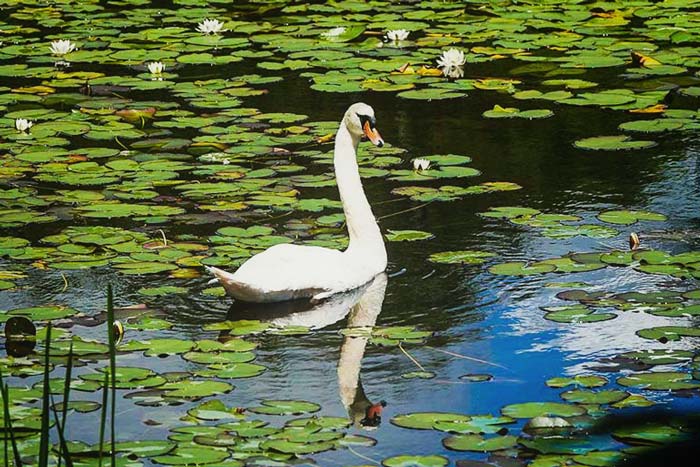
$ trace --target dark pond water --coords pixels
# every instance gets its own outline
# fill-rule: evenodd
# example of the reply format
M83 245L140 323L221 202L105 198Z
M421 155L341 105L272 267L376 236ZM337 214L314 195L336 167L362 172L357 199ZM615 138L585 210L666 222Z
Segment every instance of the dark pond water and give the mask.
M628 235L638 233L642 249L677 255L700 250L700 144L697 137L697 98L693 92L700 58L690 50L696 35L681 44L653 37L646 14L634 17L637 33L623 25L597 35L579 20L581 39L609 38L587 48L623 61L606 67L560 68L557 61L523 71L521 52L502 50L503 59L472 50L476 45L509 48L494 22L495 35L472 41L456 24L481 24L485 17L469 9L462 23L449 14L421 25L422 11L462 11L433 4L403 4L393 21L406 21L415 42L393 52L375 52L366 44L392 23L388 12L375 25L367 15L385 4L349 5L327 13L320 1L287 10L258 11L266 2L232 6L222 2L160 3L151 11L124 1L137 15L128 21L115 2L96 2L106 21L89 23L98 32L81 36L78 19L87 14L74 5L40 13L36 29L23 33L10 27L35 24L26 7L0 7L11 14L0 25L11 36L0 49L0 88L2 176L2 279L11 282L0 294L3 322L19 308L62 304L92 317L104 310L107 284L113 285L118 308L144 304L162 321L150 331L139 319L127 320L124 343L168 338L191 342L218 338L224 342L227 331L210 330L219 322L249 319L275 324L277 331L242 336L257 345L254 363L266 370L250 378L193 377L207 366L182 357L189 348L165 357L143 355L148 347L123 347L116 365L147 368L175 379L229 382L235 390L199 399L133 397L139 385L117 391L117 440L166 440L175 427L219 424L187 415L189 409L216 398L229 407L255 408L264 400L300 400L319 404L319 416L345 417L355 423L345 431L375 438L376 446L339 447L299 458L322 465L361 465L404 454L445 456L452 464L461 459L487 460L504 465L522 465L547 451L514 443L492 453L444 448L442 441L451 434L435 429L414 430L389 422L394 417L419 411L498 416L507 405L531 402L564 402L593 416L572 419L581 427L606 414L649 413L652 409L562 400L564 389L545 385L550 378L595 375L608 379L602 389L636 393L663 411L698 413L697 302L699 261L626 259L624 265L601 264L600 254L629 251ZM238 256L210 252L225 243L213 237L220 227L266 226L295 241L323 240L341 248L345 233L342 222L325 222L318 217L341 212L337 205L316 213L256 197L297 189L293 199L338 199L335 186L308 187L293 176L329 174L330 145L311 139L328 133L311 122L334 122L357 100L373 105L384 140L401 151L388 166L367 158L361 166L380 170L362 181L383 232L417 230L434 235L425 241L388 241L389 269L366 288L295 314L276 306L255 311L234 305L210 285L203 264L234 265ZM328 70L311 61L297 70L274 69L260 62L280 63L294 53L326 49L284 42L318 35L345 22L363 26L363 35L330 49L378 62L396 60L433 66L441 51L453 46L469 52L458 98L425 100L404 98L394 92L327 92L311 89L314 77L302 74ZM541 82L556 76L599 83L595 90L572 88L571 94L615 90L634 96L620 104L580 106L562 99L521 99L517 93L527 89L553 90ZM573 142L597 136L621 134L620 123L660 118L683 120L674 131L625 135L657 143L646 149L594 151L577 148ZM397 170L412 170L412 158L449 154L468 156L480 176L465 178L390 180ZM484 182L513 182L521 189L458 196L452 200L413 200L392 190L408 187L474 186ZM51 236L93 226L114 226L135 233L136 250L115 253L103 244ZM567 42L560 51L533 46L548 30L493 5L486 16L525 24L523 31L510 31L533 55L564 54L579 48ZM565 460L590 451L617 451L650 441L642 436L588 435L585 429L574 436L586 446L561 450ZM613 47L622 41L653 42L642 51L671 67L688 60L686 71L668 75L630 74L629 45ZM76 53L143 49L143 55L94 58L66 55L70 67L55 67L45 48L63 32L81 45ZM232 21L224 37L248 39L243 47L191 42L198 21L209 17ZM198 80L230 80L254 74L282 79L268 83L244 77L239 88L267 90L263 95L220 93L228 84L213 86L214 98L176 86ZM545 260L573 256L583 273L552 267L531 275L493 273L495 264ZM346 337L347 329L370 326L380 330L402 325L432 334L419 342L387 343L366 334ZM137 160L139 168L84 169L108 178L92 183L50 177L64 165L94 162L103 168L116 161ZM92 444L98 441L99 412L69 413L68 439ZM180 212L93 216L82 208L114 201L142 206L172 206ZM538 225L530 215L509 220L478 215L500 206L521 206L550 214L578 216ZM253 178L272 181L267 187L247 186L234 194L189 194L177 186L213 182L243 183ZM29 354L30 376L20 377L19 361L3 357L3 373L13 388L39 384L39 353ZM141 246L160 241L163 235L171 241L207 246L207 253L184 249L191 262L152 258L161 250ZM123 122L114 110L157 108L153 121L125 123L134 134L96 134L112 122ZM580 305L596 313L614 313L614 320L555 320L541 308ZM493 252L482 264L438 264L427 259L434 253L463 250ZM494 106L552 110L554 115L544 119L484 118ZM73 336L105 342L105 325L87 326L77 316L57 320ZM649 211L666 220L610 223L596 217L609 210ZM79 92L85 76L59 76L56 71L97 73L94 86L126 86L87 96ZM151 83L143 64L156 60L165 62L164 86L138 88L133 80ZM169 176L138 179L150 160L184 163ZM94 373L106 363L103 350L85 354L74 374ZM164 262L174 267L151 274L121 274L121 265ZM182 54L210 53L217 57L233 54L240 62L216 65L181 59ZM486 78L519 79L502 91L475 89L473 84ZM251 114L275 112L309 116L291 123L251 119ZM386 401L379 426L361 426L368 405ZM592 225L614 230L601 235L561 234L564 226ZM35 122L31 139L18 138L13 123L22 113ZM294 125L314 130L300 139L263 131ZM664 102L680 115L636 114L628 112ZM145 19L161 8L159 27L181 28L160 39ZM280 426L295 416L260 415L247 411L246 418ZM639 335L637 331L674 325L677 338ZM533 415L515 415L507 433L527 439L521 428ZM415 81L416 89L435 89L448 79L425 76ZM69 201L65 189L98 193L101 199ZM212 201L251 203L243 208L205 210ZM393 68L364 67L370 77L387 81ZM71 158L85 148L108 148L112 155ZM649 372L669 372L655 389L644 389ZM75 399L101 401L102 391L73 391ZM185 288L162 296L144 294L160 285ZM430 33L456 36L454 43L429 42ZM220 137L225 146L197 146L206 136ZM184 139L170 148L138 142ZM17 421L34 414L20 410L38 402L15 405ZM263 249L256 241L243 244L244 256ZM429 379L404 377L421 369L435 374ZM637 384L617 384L618 377L642 377ZM18 157L36 151L52 152L36 160ZM85 128L52 132L68 121ZM66 261L97 262L80 268L66 267ZM32 74L9 66L47 67ZM556 12L591 11L567 4ZM487 381L469 381L464 375L488 375ZM229 448L232 458L246 458L236 446ZM17 87L52 86L47 93ZM670 359L655 366L651 359L662 354ZM42 328L47 320L27 312L31 318ZM158 457L130 461L156 465ZM359 156L375 153L363 142ZM59 360L51 377L64 375ZM31 220L42 213L52 217L46 222ZM676 10L654 12L661 20ZM666 271L643 267L673 264ZM336 67L352 78L354 68ZM674 433L658 437L664 442L676 439ZM27 56L6 47L26 47ZM228 109L253 110L223 116ZM200 116L201 123L176 119ZM216 152L215 161L197 157ZM270 168L255 178L250 171ZM222 138L238 132L240 140ZM9 238L27 240L11 246ZM221 166L222 153L232 161ZM658 91L654 99L639 96ZM252 436L246 443L266 441Z

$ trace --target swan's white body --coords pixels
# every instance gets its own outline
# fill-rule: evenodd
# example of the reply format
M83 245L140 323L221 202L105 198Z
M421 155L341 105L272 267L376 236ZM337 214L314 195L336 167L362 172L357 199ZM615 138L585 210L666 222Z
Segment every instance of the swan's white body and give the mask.
M386 269L387 257L382 236L363 189L356 158L356 151L362 135L368 133L374 143L379 145L384 144L373 126L374 113L371 107L361 103L352 105L345 114L335 138L334 165L336 177L350 238L349 246L344 252L320 247L285 244L276 245L254 256L246 262L233 274L213 267L209 269L221 283L228 294L238 300L261 303L306 298L320 300L337 293L354 289L366 283Z

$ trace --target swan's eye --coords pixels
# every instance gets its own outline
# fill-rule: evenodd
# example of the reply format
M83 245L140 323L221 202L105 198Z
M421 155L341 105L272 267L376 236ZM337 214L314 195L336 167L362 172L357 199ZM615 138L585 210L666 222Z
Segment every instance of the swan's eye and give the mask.
M373 116L369 116L361 114L356 114L359 119L360 119L361 125L362 126L364 126L365 122L369 122L370 128L375 128L376 122L375 118Z

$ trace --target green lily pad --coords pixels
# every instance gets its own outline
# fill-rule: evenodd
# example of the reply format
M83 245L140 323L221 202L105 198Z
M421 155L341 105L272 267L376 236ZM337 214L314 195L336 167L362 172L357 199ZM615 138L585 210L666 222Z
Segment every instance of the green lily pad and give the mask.
M531 402L529 403L523 403L507 405L501 409L503 415L515 418L532 418L540 416L550 416L569 417L581 415L586 412L583 408L568 404L549 402Z
M227 393L233 390L233 386L225 382L206 380L191 380L189 381L171 382L163 385L159 389L165 391L164 396L173 398L196 399Z
M514 447L518 442L518 437L509 435L486 438L479 435L474 435L468 434L466 435L456 435L443 439L443 445L448 449L460 451L472 451L485 452L506 449Z
M609 381L605 378L597 375L577 375L573 377L560 377L552 378L546 381L547 386L555 388L563 388L572 385L582 387L590 388L604 386Z
M78 311L68 307L60 306L43 306L39 307L34 307L14 309L9 311L6 313L0 313L0 322L5 321L13 316L23 316L33 321L46 321L66 318L74 315L78 313Z
M451 433L468 434L491 434L500 432L505 428L501 425L514 423L515 419L509 417L479 416L473 416L468 420L438 420L433 426L434 429Z
M382 461L382 465L386 467L443 467L449 465L449 460L443 456L435 455L399 455L387 458Z
M561 396L565 401L583 404L612 404L620 401L626 398L630 394L624 391L615 390L597 391L592 391L576 389L562 393Z
M676 372L649 372L647 373L636 373L631 375L618 378L617 383L623 386L651 390L665 391L676 390L696 389L700 388L700 382L694 381L690 373Z
M196 466L217 463L222 461L228 458L230 454L227 450L210 447L178 447L167 454L153 457L154 462L165 465L190 466L194 467Z
M676 341L680 340L683 337L700 337L700 328L695 328L679 326L659 326L653 328L643 329L636 332L637 335L643 338L648 339L657 340L661 342Z
M263 400L260 407L254 407L247 410L255 413L273 415L298 415L306 413L313 413L320 410L320 405L313 403L304 401L286 400Z
M304 455L322 452L330 450L335 447L335 443L331 442L319 442L313 443L295 442L284 440L269 440L259 444L262 448L288 454Z
M555 271L556 267L555 265L539 262L532 263L520 262L508 262L499 264L489 267L489 271L493 274L500 275L524 276L547 273Z
M600 213L597 217L604 222L622 225L631 225L639 221L664 221L668 218L662 214L646 211L637 211L633 210L629 211L607 211Z
M386 236L387 240L394 242L411 241L423 240L430 239L434 237L434 235L428 232L413 230L388 230L389 233Z
M657 133L675 130L682 128L685 124L683 122L669 119L653 119L651 120L640 120L622 123L617 127L621 130L626 131L645 133Z
M613 136L600 136L581 139L574 142L574 146L581 149L592 150L618 151L623 150L638 150L652 147L656 145L655 141L638 140L634 140L627 136L623 135L615 135Z
M404 373L400 376L405 379L431 379L435 377L435 373L431 372L421 371L415 371L413 372Z
M641 426L627 427L621 427L614 430L611 435L615 438L629 444L657 445L683 441L690 439L691 434L671 426L653 422L649 422Z
M196 372L196 376L207 377L215 377L223 379L248 378L257 376L266 371L266 367L257 364L247 363L235 363L231 364L214 364L208 365L208 370L201 370Z
M462 250L460 251L448 251L431 254L429 258L431 262L446 264L480 264L484 262L489 258L497 256L493 253L483 251L467 250Z

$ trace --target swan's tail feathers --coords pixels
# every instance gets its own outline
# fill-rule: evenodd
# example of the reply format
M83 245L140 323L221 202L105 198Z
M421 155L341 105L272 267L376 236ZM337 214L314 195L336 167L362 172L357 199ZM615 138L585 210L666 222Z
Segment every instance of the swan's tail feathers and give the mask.
M256 301L254 292L249 285L239 282L234 279L234 274L225 271L215 267L206 267L207 271L213 274L216 277L210 281L210 283L218 281L224 288L227 294L232 297L239 300L252 302Z

